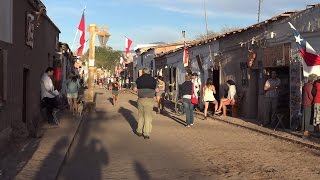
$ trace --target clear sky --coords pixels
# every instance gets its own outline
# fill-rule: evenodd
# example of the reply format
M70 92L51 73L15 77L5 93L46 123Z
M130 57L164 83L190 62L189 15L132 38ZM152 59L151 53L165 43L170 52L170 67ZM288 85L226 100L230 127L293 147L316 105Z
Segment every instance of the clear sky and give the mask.
M71 47L81 16L84 7L86 6L85 17L87 27L91 22L100 26L108 26L111 36L107 44L113 48L119 50L124 50L124 36L130 37L133 41L132 48L138 44L145 44L155 42L164 42L168 43L181 41L181 30L186 31L186 36L187 40L194 39L197 35L205 33L204 0L42 0L46 7L48 15L59 28L61 32L59 41L68 43ZM208 29L214 31L218 31L224 26L234 27L235 26L245 27L257 23L258 0L205 0L207 5ZM261 20L267 19L286 11L305 9L307 4L315 4L320 3L319 0L262 0L261 13ZM75 45L75 47L79 40L78 36ZM88 39L89 35L85 38Z

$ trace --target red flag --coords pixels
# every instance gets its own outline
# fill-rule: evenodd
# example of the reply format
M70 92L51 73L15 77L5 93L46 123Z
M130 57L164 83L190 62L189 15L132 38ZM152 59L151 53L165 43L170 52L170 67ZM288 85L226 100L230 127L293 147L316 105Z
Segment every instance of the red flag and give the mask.
M85 22L84 13L83 11L82 17L79 24L78 29L80 32L81 34L80 39L79 43L80 41L80 46L77 51L77 56L81 56L83 55L83 51L85 42Z
M189 56L188 48L186 44L186 42L184 43L183 56L183 61L184 67L187 67L188 66Z
M131 41L130 39L126 37L125 40L125 49L126 55L130 52L130 48L132 43L132 39Z

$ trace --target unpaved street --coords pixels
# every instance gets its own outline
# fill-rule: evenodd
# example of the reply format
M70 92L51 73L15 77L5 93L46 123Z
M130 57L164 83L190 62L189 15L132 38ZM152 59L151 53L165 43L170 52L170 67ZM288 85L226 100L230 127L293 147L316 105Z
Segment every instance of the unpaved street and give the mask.
M89 114L87 119L83 123L67 161L60 174L59 179L168 179L295 179L320 179L320 152L306 148L247 130L210 119L206 121L197 118L193 127L187 128L182 125L185 120L184 116L175 116L168 110L165 115L154 114L153 131L149 140L136 136L132 130L136 128L137 110L136 96L128 92L121 92L120 97L120 103L114 108L110 102L111 92L104 90L99 90L97 97L97 112Z

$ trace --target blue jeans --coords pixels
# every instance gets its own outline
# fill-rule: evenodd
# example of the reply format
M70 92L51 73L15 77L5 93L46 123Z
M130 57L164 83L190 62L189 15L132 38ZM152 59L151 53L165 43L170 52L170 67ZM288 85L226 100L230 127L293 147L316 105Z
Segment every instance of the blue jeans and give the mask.
M193 124L194 122L194 117L193 112L194 106L191 102L191 99L183 99L183 103L184 109L186 116L186 121L187 125Z

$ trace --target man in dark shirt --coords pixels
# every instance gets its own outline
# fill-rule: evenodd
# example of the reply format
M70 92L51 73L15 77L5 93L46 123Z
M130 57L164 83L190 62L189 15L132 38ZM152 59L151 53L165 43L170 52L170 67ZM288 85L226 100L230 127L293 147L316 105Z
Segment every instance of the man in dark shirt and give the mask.
M154 100L155 92L159 90L156 87L157 82L156 81L149 73L149 69L148 68L144 68L143 70L143 74L136 80L136 85L135 89L138 93L138 116L139 114L138 123L138 127L136 131L138 136L142 136L143 135L145 139L149 139L152 127L152 113L154 104Z

